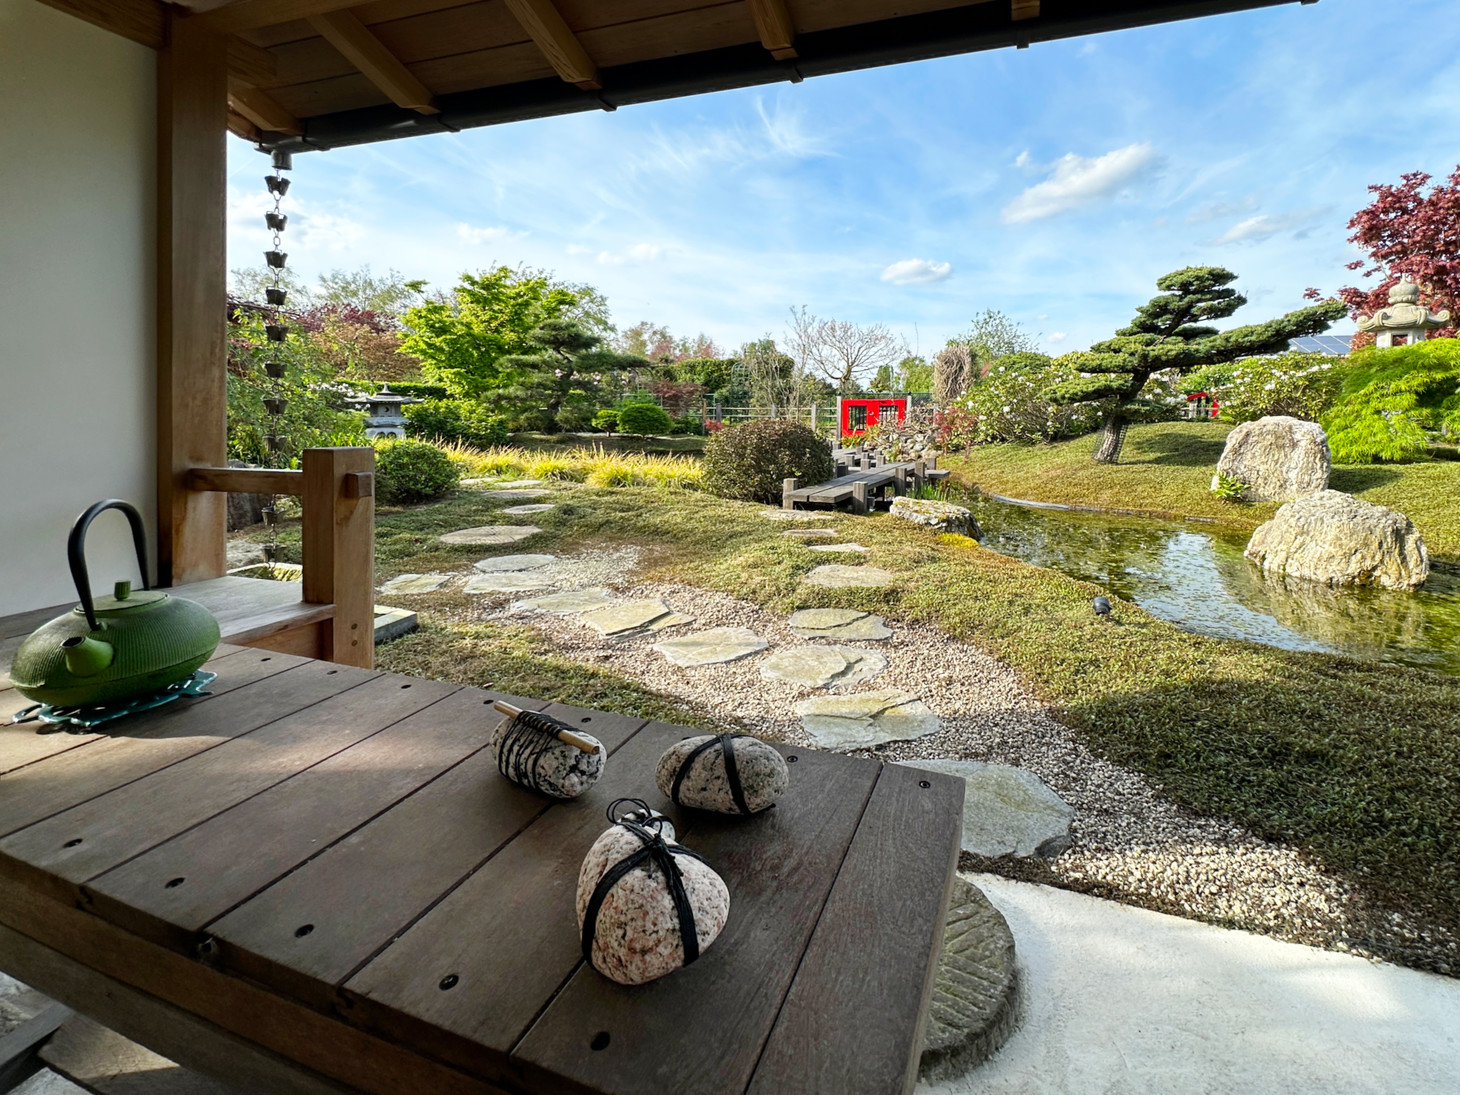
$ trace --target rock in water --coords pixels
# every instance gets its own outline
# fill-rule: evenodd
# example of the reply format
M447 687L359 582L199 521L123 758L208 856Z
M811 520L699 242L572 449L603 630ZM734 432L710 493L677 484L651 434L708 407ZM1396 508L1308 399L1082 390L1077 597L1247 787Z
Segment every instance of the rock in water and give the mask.
M669 747L661 756L656 769L656 784L661 793L677 804L724 814L741 815L758 813L772 805L788 786L789 769L781 754L771 746L753 737L735 733L687 738Z
M1394 590L1417 590L1429 574L1429 558L1423 539L1406 515L1334 490L1324 490L1282 505L1275 517L1255 530L1245 551L1246 557L1266 571L1337 586L1375 585Z
M661 832L651 817L642 825L630 819L642 811L624 817L598 837L585 858L578 878L576 910L585 957L598 972L623 985L637 985L659 978L691 962L717 938L728 919L729 895L723 879L698 856L674 841L671 828ZM678 872L684 896L683 906L676 904L668 872ZM636 861L616 881L606 878L626 861ZM692 933L681 934L682 922L692 924Z
M544 717L532 712L524 712L516 717L504 720L493 733L489 742L497 757L499 771L508 778L532 790L560 799L574 799L593 786L602 773L606 751L597 739L574 730L576 734L599 748L592 754L557 739L551 730L539 725Z
M967 508L944 502L904 497L896 497L892 502L889 511L892 516L914 523L930 527L940 532L955 533L982 540L982 532L971 512Z
M1287 416L1270 416L1236 426L1229 434L1216 471L1246 483L1247 489L1242 496L1245 501L1286 501L1327 489L1332 458L1325 433L1319 424Z

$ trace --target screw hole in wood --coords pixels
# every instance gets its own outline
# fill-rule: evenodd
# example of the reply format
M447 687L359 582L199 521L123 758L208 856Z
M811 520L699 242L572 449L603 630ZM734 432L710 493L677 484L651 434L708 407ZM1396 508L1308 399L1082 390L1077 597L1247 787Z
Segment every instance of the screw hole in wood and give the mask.
M590 1048L594 1051L600 1051L606 1048L610 1042L610 1033L605 1031L600 1031L594 1036L590 1042Z
M171 879L165 883L165 888L172 889L177 888L185 882L185 877L177 877L172 879Z
M307 936L313 932L314 928L314 924L305 924L297 928L294 934L296 938L302 938Z
M76 838L68 841L64 844L64 848L72 848L78 846L83 843L83 838Z
M923 789L928 789L931 785L929 781L923 780L919 780L919 787Z
M591 721L591 716L585 717L580 720L581 723L587 723Z
M788 763L794 763L798 761L798 757L795 755L790 755L785 758Z
M459 977L455 974L451 974L442 978L438 986L441 991L446 991L456 986L459 982Z

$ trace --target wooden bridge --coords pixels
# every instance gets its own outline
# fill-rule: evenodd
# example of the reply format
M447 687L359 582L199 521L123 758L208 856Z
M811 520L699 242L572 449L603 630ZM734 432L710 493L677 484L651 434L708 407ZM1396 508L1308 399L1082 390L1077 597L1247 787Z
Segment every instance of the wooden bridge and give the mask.
M888 461L884 454L857 449L834 449L832 454L836 464L836 474L833 479L819 484L802 487L796 478L788 478L783 481L782 508L836 506L849 501L854 513L865 514L890 491L895 496L916 492L925 482L941 480L949 475L949 471L937 469L937 456L911 461Z

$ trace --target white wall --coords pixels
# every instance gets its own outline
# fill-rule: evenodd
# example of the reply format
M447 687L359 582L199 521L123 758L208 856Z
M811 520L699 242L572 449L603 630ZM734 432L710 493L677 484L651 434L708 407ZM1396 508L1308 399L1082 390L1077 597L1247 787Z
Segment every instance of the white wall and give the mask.
M75 517L91 503L106 497L122 497L141 508L150 530L155 528L155 253L156 53L32 0L0 0L0 615L75 600L65 560L66 536ZM128 530L121 514L108 514L96 520L88 550L94 587L106 593L116 578L136 577Z

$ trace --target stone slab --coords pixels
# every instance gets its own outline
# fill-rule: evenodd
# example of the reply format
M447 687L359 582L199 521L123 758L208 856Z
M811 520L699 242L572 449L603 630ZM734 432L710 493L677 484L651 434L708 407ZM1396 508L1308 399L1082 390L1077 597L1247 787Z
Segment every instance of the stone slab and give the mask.
M891 572L870 566L850 566L839 564L826 564L815 568L803 577L803 582L812 585L836 588L884 588L893 581L894 576Z
M862 545L854 543L838 543L834 544L807 544L809 550L827 553L867 553L870 549Z
M695 618L687 615L672 613L656 620L644 629L652 632L657 632L693 623Z
M40 1055L56 1072L85 1085L87 1089L100 1095L236 1095L237 1089L187 1069L80 1015L73 1015L41 1049ZM59 1093L82 1088L54 1088Z
M946 920L943 946L930 1002L919 1079L925 1083L944 1081L962 1075L991 1056L1012 1033L1017 1019L1019 982L1015 962L1015 942L1006 920L977 887L960 876L955 878Z
M817 513L801 510L764 510L760 511L762 517L771 520L785 522L809 522L831 520L837 515L828 513Z
M809 527L792 529L782 532L780 536L799 539L836 538L839 534L835 529L821 527Z
M516 554L484 558L473 564L475 569L484 573L498 573L521 572L541 569L556 561L557 557L550 554Z
M763 679L779 681L809 688L844 687L870 680L887 668L887 658L879 653L843 646L801 646L778 651L761 663L760 674Z
M885 624L882 617L858 610L840 609L803 609L793 613L788 622L791 632L798 637L810 639L827 638L849 641L879 641L891 638L893 633Z
M794 712L802 717L804 728L819 748L834 750L848 750L866 748L894 741L911 740L935 733L942 728L942 721L916 697L896 689L882 690L810 698L797 704Z
M592 588L581 590L561 592L515 602L509 607L512 612L528 612L539 611L555 614L576 614L597 609L614 602L614 598L608 590L603 588Z
M658 599L641 599L611 603L601 608L586 612L580 617L581 621L603 635L618 635L644 628L670 613L668 606Z
M408 594L422 594L434 592L443 587L450 579L450 575L434 573L430 574L401 574L394 577L379 587L379 592L387 595Z
M1057 855L1070 847L1069 826L1076 813L1035 775L1023 769L968 760L912 760L901 762L908 766L955 776L966 781L962 849L989 858L1012 856L1019 858Z
M502 572L489 574L479 574L471 577L463 588L464 593L471 594L516 593L551 588L552 582L545 577L529 572Z
M683 667L690 667L731 662L766 649L770 645L749 628L733 627L711 629L655 644L653 648L673 664Z
M419 625L418 613L407 609L399 609L376 605L374 609L373 630L373 640L376 645L398 638L417 629Z
M539 527L532 525L513 525L509 526L484 526L460 530L442 535L439 539L442 543L478 545L486 546L515 543L541 532Z
M507 515L526 515L547 512L556 508L556 503L533 503L502 508L500 512Z

